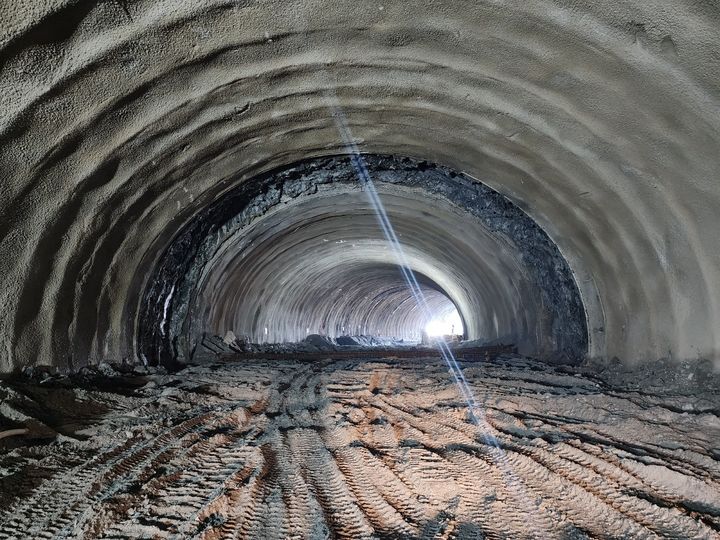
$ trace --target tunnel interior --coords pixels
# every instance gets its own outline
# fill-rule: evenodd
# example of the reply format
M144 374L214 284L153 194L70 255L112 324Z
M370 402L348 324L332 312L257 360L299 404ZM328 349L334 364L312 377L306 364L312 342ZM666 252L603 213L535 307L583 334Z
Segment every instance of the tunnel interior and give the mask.
M387 2L372 8L358 3L220 1L159 3L137 0L127 3L34 0L22 9L3 9L0 42L0 168L4 171L0 271L2 302L0 333L5 339L0 371L8 373L38 364L73 370L108 359L133 363L187 356L199 327L253 334L253 325L232 317L242 305L229 289L246 273L255 282L248 294L259 295L257 268L230 268L238 213L256 196L260 214L279 183L258 190L266 175L348 152L348 140L337 127L336 112L343 114L353 144L363 154L424 162L459 175L434 185L413 186L409 178L374 178L402 222L400 207L415 189L469 214L482 211L451 190L467 177L502 195L535 222L557 248L548 250L546 261L526 259L534 251L487 216L474 216L486 231L470 234L479 250L483 233L499 238L502 269L459 250L466 237L422 216L436 242L445 234L452 256L444 257L416 243L408 248L429 288L442 291L463 315L468 338L513 337L524 350L544 357L553 353L627 363L707 359L720 367L720 251L717 246L719 94L715 47L719 17L711 3L688 0L657 10L654 4L551 2L527 5L459 0L447 3ZM362 327L359 314L324 320L316 289L266 303L246 298L258 327L279 339L296 339L311 326L329 333L345 323ZM313 194L286 205L301 225L302 204L310 211ZM287 299L297 321L286 319L279 306ZM212 243L227 234L229 246L223 251ZM323 298L348 306L356 300ZM294 272L275 279L301 280ZM228 268L227 280L212 269ZM209 207L218 215L202 218ZM358 217L363 228L373 220Z
M718 539L720 522L720 4L714 0L0 0L0 540L29 538L140 539L184 538L533 540Z
M383 209L376 208L348 157L322 158L273 171L228 190L196 215L169 246L146 285L138 328L141 357L169 362L188 360L205 332L223 336L229 331L254 343L298 342L311 333L335 338L344 335L372 335L419 341L423 330L436 318L444 319L456 309L462 322L459 334L470 340L516 344L522 353L543 358L560 357L576 363L587 354L588 342L585 310L571 270L554 242L529 216L509 200L478 181L441 166L408 158L368 155L361 158L372 178ZM425 300L415 299L403 273L405 263L417 278ZM378 220L379 211L386 213L400 245L390 242ZM430 309L421 309L424 300Z

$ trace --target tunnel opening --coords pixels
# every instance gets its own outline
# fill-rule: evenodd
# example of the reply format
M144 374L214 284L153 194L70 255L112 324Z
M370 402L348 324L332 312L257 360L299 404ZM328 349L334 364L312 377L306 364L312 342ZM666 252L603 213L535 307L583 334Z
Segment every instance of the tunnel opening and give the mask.
M460 314L455 306L451 305L435 311L432 318L424 325L424 330L427 335L432 338L442 337L447 335L454 336L458 335L463 336L465 335L463 322Z
M287 285L290 291L301 291L297 300L282 299L279 289L262 285L268 281L268 276L256 277L261 280L256 283L240 261L232 263L232 270L239 272L241 281L234 290L234 298L226 297L226 303L214 294L208 301L211 311L199 331L210 330L219 336L229 332L250 343L276 343L301 341L309 335L322 335L336 342L339 338L368 337L380 343L421 343L423 332L435 317L444 320L451 313L455 313L460 321L457 325L458 334L463 335L461 318L453 301L439 284L423 274L416 274L432 317L419 307L397 266L386 262L340 261L327 272L320 274L322 281L313 283L312 275Z
M346 155L305 161L237 182L196 214L165 249L146 284L137 324L137 352L146 363L170 365L188 362L207 333L223 336L228 332L254 343L298 342L313 333L335 338L345 335L366 334L408 340L419 339L431 320L424 320L403 282L392 248L382 235L374 211ZM403 247L408 263L433 306L433 313L448 315L457 310L464 339L515 344L522 353L547 359L558 357L575 363L584 357L589 347L585 311L572 271L556 245L535 221L509 199L475 179L442 166L405 157L368 155L363 156Z

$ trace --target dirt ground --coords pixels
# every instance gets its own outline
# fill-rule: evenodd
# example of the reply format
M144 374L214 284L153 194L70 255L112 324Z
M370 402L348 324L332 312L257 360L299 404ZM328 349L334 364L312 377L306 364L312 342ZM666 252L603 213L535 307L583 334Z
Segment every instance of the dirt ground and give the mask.
M475 426L443 360L235 361L192 366L173 374L141 368L125 374L90 372L72 377L22 378L1 384L0 493L0 538L513 538L720 538L720 389L716 377L695 366L634 370L554 367L510 355L488 363L463 363L464 373L481 405Z

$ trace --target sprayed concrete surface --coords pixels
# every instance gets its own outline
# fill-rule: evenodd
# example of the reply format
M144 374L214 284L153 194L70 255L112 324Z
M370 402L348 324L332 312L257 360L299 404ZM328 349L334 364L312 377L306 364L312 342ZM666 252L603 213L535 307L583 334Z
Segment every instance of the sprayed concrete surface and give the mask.
M536 539L716 538L720 537L720 382L706 363L649 365L631 373L618 366L554 367L510 355L489 363L463 363L463 371L485 412L485 424L473 425L444 364L438 360L406 360L291 362L233 362L193 366L173 375L139 369L119 376L107 366L66 379L39 374L41 381L20 379L2 385L4 429L25 426L29 434L14 433L0 439L0 538L489 538Z
M187 359L208 331L222 336L229 330L256 343L298 342L311 333L333 337L351 333L419 340L422 329L448 306L456 306L463 320L465 338L516 344L522 354L543 358L564 356L569 361L580 361L588 350L585 312L572 272L556 245L521 209L487 186L446 168L405 158L367 155L362 157L409 268L420 281L429 310L422 310L397 265L398 247L390 243L378 223L376 210L348 157L312 160L243 184L203 211L175 238L148 281L141 320L140 352L147 359L162 357Z
M361 151L420 158L466 172L517 202L550 235L573 269L587 312L591 356L627 362L705 358L720 362L720 217L720 90L720 10L716 2L696 0L596 1L397 0L363 1L132 0L116 1L31 0L0 3L0 327L2 372L33 364L74 365L127 358L136 361L137 318L145 283L155 263L182 225L228 190L255 175L305 159L347 152L329 110L340 108Z

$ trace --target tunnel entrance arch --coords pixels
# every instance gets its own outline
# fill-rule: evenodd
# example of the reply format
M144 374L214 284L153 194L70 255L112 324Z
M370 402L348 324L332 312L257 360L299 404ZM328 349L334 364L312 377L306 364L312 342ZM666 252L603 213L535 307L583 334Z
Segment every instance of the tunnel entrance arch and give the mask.
M189 359L203 332L221 333L226 330L256 338L258 330L270 340L289 341L302 337L311 327L351 326L375 308L378 320L388 315L388 308L365 300L375 292L383 299L394 286L397 303L402 301L402 283L377 270L396 264L347 156L311 159L243 181L197 213L167 247L146 283L137 323L137 352L149 362L166 364ZM556 245L535 221L507 198L478 181L442 166L404 157L365 155L364 159L395 227L412 270L436 285L455 304L462 315L467 339L513 341L523 353L543 357L563 356L564 360L579 361L588 351L588 337L585 310L573 273ZM360 296L349 295L342 285L362 283Z

